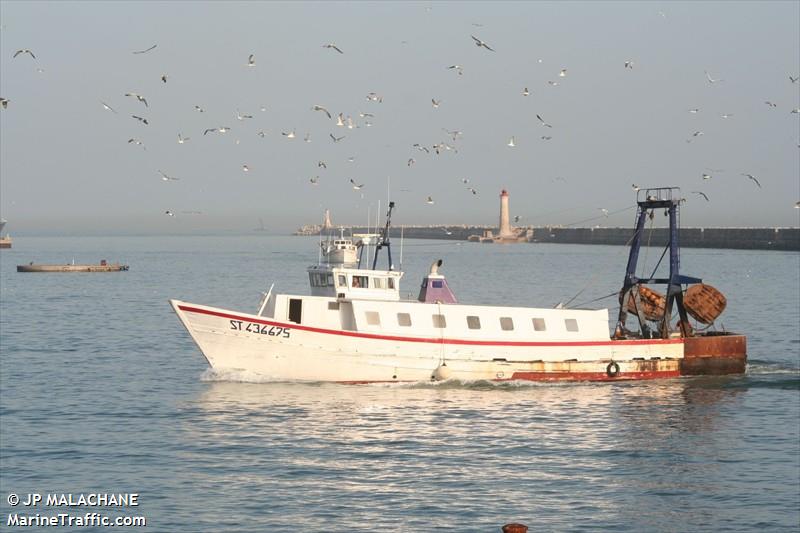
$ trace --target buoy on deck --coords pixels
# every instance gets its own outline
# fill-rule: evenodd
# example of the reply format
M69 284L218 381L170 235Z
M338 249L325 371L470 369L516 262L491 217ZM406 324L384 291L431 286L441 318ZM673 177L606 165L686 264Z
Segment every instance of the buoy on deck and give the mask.
M443 363L437 367L432 374L430 378L434 381L443 381L449 379L451 375L451 370L447 367L446 363Z

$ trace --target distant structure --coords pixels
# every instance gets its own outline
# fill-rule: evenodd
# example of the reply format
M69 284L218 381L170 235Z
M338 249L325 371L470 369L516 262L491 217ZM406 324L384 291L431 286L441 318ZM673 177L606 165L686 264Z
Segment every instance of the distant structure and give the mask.
M499 235L495 236L491 230L484 230L483 235L469 235L468 241L487 243L501 243L499 244L511 243L528 242L532 236L531 232L521 228L512 228L510 224L509 207L509 195L507 190L503 189L500 195L500 206Z
M329 230L333 228L331 221L329 208L324 211L324 217L323 224L304 225L294 232L293 235L297 236L310 235L316 235L320 234L324 230Z
M2 232L7 222L5 219L0 219L0 248L11 248L12 244L12 240L8 234L3 237Z

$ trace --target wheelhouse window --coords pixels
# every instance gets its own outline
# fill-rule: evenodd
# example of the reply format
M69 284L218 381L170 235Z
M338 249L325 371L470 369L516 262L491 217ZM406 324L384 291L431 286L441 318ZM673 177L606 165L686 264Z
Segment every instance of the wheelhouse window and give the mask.
M332 273L328 273L326 277L326 286L334 287L334 282L333 275Z
M509 331L514 330L513 318L509 317L500 317L500 325L502 330L505 331Z
M443 288L443 281L441 280L431 280L431 284L432 288Z
M408 313L397 313L397 317L398 325L404 327L409 327L412 325L411 320L410 314Z
M566 330L570 332L577 332L579 331L578 324L576 319L568 318L569 319L565 319L565 322Z
M380 326L380 316L378 312L371 311L367 311L365 314L368 325L375 326Z
M432 317L433 328L445 328L446 326L446 320L444 315L440 314L433 314Z
M346 287L347 285L346 276L344 275L338 275L338 286L341 287Z
M368 281L369 279L368 276L352 276L352 288L369 288Z
M390 277L387 281L388 281L388 288L391 289L395 289L395 282L394 278Z
M372 279L372 284L373 288L379 289L383 289L384 287L384 278L374 277Z
M534 330L537 331L546 331L546 327L545 320L542 318L533 318L532 321Z
M471 329L481 329L480 318L477 316L468 316L466 317L468 328Z

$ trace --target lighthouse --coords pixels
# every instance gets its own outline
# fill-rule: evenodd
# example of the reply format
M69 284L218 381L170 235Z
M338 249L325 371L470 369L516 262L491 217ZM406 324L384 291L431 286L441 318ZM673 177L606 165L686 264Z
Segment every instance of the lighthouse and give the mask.
M499 238L512 238L516 235L512 232L509 220L509 194L504 188L500 195L500 211Z
M327 230L332 228L333 227L330 216L330 212L329 209L326 209L324 215L324 220L322 228L323 230Z

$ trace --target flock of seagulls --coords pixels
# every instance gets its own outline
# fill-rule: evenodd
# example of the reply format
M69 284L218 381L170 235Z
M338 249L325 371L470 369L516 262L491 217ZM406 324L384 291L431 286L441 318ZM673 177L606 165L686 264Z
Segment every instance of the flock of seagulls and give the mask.
M361 111L351 116L341 112L334 114L325 105L314 104L310 109L331 121L335 121L334 128L352 129L371 126L375 113ZM447 152L458 153L457 145L442 141L431 144L414 143L410 148L428 156L432 154L439 155ZM474 35L469 35L475 46L488 52L498 53L494 46ZM133 91L123 93L124 97L131 98L142 104L145 111L150 109L147 97ZM561 68L554 79L546 81L549 86L556 87L568 74L568 68ZM232 129L227 126L219 126L204 129L203 134L225 134ZM381 104L384 96L376 92L368 92L364 98L372 104ZM463 135L461 131L442 128L453 143L457 143ZM254 121L254 115L235 109L237 122ZM36 61L36 56L32 50L25 48L14 51L13 58L25 55ZM704 78L711 86L725 82L723 78L716 78L706 69ZM344 55L343 49L333 42L322 44L322 48ZM145 127L151 125L148 118L137 113L129 116ZM328 137L335 145L347 140L347 135L331 133ZM739 174L750 180L761 190L762 184L756 176L747 171ZM445 67L456 72L458 76L464 76L465 66L456 63ZM537 112L535 116L540 126L551 130L556 129ZM697 129L685 141L690 144L705 135L704 131ZM353 190L362 191L367 184L348 178ZM478 195L477 189L468 185L469 178L461 178L467 192L474 196ZM145 49L132 51L134 55L148 54L157 48L157 43ZM244 67L256 68L255 54L249 54ZM180 180L158 169L162 181L169 182ZM105 101L99 100L103 109L117 115L120 113ZM287 139L296 139L296 130L281 131L281 136ZM633 70L636 62L629 58L622 63L624 69ZM512 134L505 145L510 148L517 148L517 138ZM694 190L690 192L701 197L707 202L711 201L708 194L700 190ZM430 98L431 106L436 110L442 105L443 99ZM127 142L147 149L139 138L132 137ZM177 144L189 143L190 138L177 133ZM320 182L320 176L316 175L308 179L311 186L317 186ZM407 157L406 167L413 167L417 162L416 157ZM703 183L713 178L710 172L702 172L701 177ZM529 97L533 92L526 86L521 91L522 97ZM8 98L0 98L0 107L7 109L9 102ZM766 100L764 104L773 109L779 107L774 101ZM205 108L195 104L192 109L199 113L205 113ZM431 195L426 195L425 203L432 206L435 202ZM327 169L327 162L318 160L317 168ZM700 114L700 108L692 108L687 111L695 116ZM797 83L799 77L789 74L789 81L793 84ZM721 117L726 120L734 117L734 113L723 113ZM241 170L247 174L251 169L248 164L242 164ZM303 139L306 143L311 143L311 133L306 133ZM554 137L550 134L539 137L543 141L549 141ZM165 85L170 77L163 73L160 78ZM606 218L610 212L604 208L598 208ZM165 215L175 217L175 211L166 210ZM267 135L263 129L256 133L262 138ZM631 188L637 193L641 188L634 183ZM794 108L789 113L800 114L800 108ZM515 215L514 221L519 222L521 216ZM266 111L266 106L261 106L261 111ZM350 158L349 163L356 159ZM364 122L358 123L358 118ZM794 206L800 207L800 202Z

